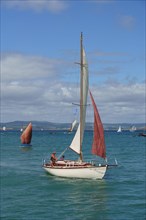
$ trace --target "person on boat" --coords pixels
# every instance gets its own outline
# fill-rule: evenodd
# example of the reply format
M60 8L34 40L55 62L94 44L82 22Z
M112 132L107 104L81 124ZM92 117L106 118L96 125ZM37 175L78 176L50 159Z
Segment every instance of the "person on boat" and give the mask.
M56 160L57 162L56 152L53 152L51 156L51 160L53 165L55 165Z
M62 161L64 161L65 156L64 155L59 159Z

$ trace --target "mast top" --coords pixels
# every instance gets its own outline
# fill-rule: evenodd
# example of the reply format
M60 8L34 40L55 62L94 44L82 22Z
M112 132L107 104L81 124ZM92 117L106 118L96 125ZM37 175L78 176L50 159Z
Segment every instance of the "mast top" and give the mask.
M83 34L82 31L80 37L82 43L83 38Z

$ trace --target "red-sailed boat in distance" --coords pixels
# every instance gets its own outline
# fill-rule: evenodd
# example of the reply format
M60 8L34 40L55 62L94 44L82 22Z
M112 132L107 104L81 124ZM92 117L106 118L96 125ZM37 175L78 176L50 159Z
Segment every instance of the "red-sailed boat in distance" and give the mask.
M31 145L32 133L32 123L29 123L25 130L23 132L20 138L21 140L21 146L24 147L29 147L33 145Z

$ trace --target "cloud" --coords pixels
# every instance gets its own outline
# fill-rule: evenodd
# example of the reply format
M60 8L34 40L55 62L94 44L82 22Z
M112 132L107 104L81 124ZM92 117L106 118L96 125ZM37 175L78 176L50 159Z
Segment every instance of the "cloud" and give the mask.
M94 96L95 96L95 100L99 108L99 110L101 114L102 120L107 123L131 122L133 123L144 122L145 118L145 85L144 83L140 84L136 83L130 84L126 84L118 83L118 82L114 84L106 84L98 86L98 89L94 87L92 88Z
M135 18L133 16L127 15L122 15L124 16L120 16L119 20L119 24L122 25L120 26L128 30L132 30L134 28L135 22Z
M62 0L63 1L57 0L50 0L52 1L44 0L22 0L24 1L20 0L14 0L10 1L6 1L5 5L11 8L15 8L23 10L30 9L31 9L37 12L40 12L46 10L44 11L49 11L55 13L63 11L68 7L66 2Z
M95 52L92 53L96 56L103 57L109 56L107 57L123 57L124 56L125 57L129 55L125 52L126 53L120 52L107 52L98 50Z
M107 75L118 74L119 72L119 68L115 66L110 66L108 67L102 68L102 70L100 70L96 73L99 75Z
M73 109L77 108L71 104L73 103L79 103L79 89L77 86L77 81L75 84L72 80L64 81L64 77L68 63L62 60L49 59L45 57L29 56L22 54L6 54L2 56L1 63L1 121L28 120L34 120L58 122L71 122L73 118ZM144 101L145 89L145 83L137 83L135 80L131 82L129 77L126 84L119 82L109 83L109 81L105 82L97 86L96 84L90 86L100 112L103 122L131 122L135 123L144 121L145 113ZM92 107L88 107L87 121L92 121L93 118ZM114 70L110 69L109 73ZM87 103L91 103L89 99Z
M50 59L43 57L32 56L28 56L21 54L4 54L6 55L2 55L1 63L1 67L3 72L2 79L4 81L8 81L9 83L13 82L20 81L24 83L28 81L33 81L33 83L35 83L43 79L49 78L50 79L56 77L57 73L59 78L59 73L58 68L61 72L62 61L60 60Z
M12 120L13 117L21 119L27 117L33 118L41 120L43 115L43 119L54 120L55 118L55 114L53 118L53 114L55 111L62 112L63 107L68 105L71 106L70 100L75 100L76 93L74 92L75 88L74 86L70 87L71 83L67 85L61 81L63 81L65 69L68 64L62 60L48 59L50 58L31 56L27 56L23 54L6 54L2 56L1 63L1 92L2 90L1 99L1 105L2 109L1 114L3 120ZM75 94L73 98L73 94Z
M94 63L97 63L97 59L96 61L95 58L98 58L98 63L103 64L122 64L129 63L133 61L133 58L126 52L119 52L113 51L109 52L105 51L102 51L98 49L97 50L90 53L91 57L91 59L90 57L92 64L94 60Z

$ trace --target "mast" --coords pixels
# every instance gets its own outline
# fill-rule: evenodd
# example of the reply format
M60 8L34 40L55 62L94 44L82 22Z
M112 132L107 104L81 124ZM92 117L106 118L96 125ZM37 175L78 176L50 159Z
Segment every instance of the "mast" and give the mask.
M80 155L80 159L81 161L83 160L82 151L82 138L83 122L83 36L81 31L80 42L80 153L81 151Z
M80 79L80 122L78 128L74 137L71 143L70 148L76 152L78 155L79 153L80 158L79 158L81 162L83 160L82 151L82 147L84 132L85 128L86 114L87 101L88 89L88 67L86 58L85 53L83 46L83 43L82 34L81 32L80 43Z

